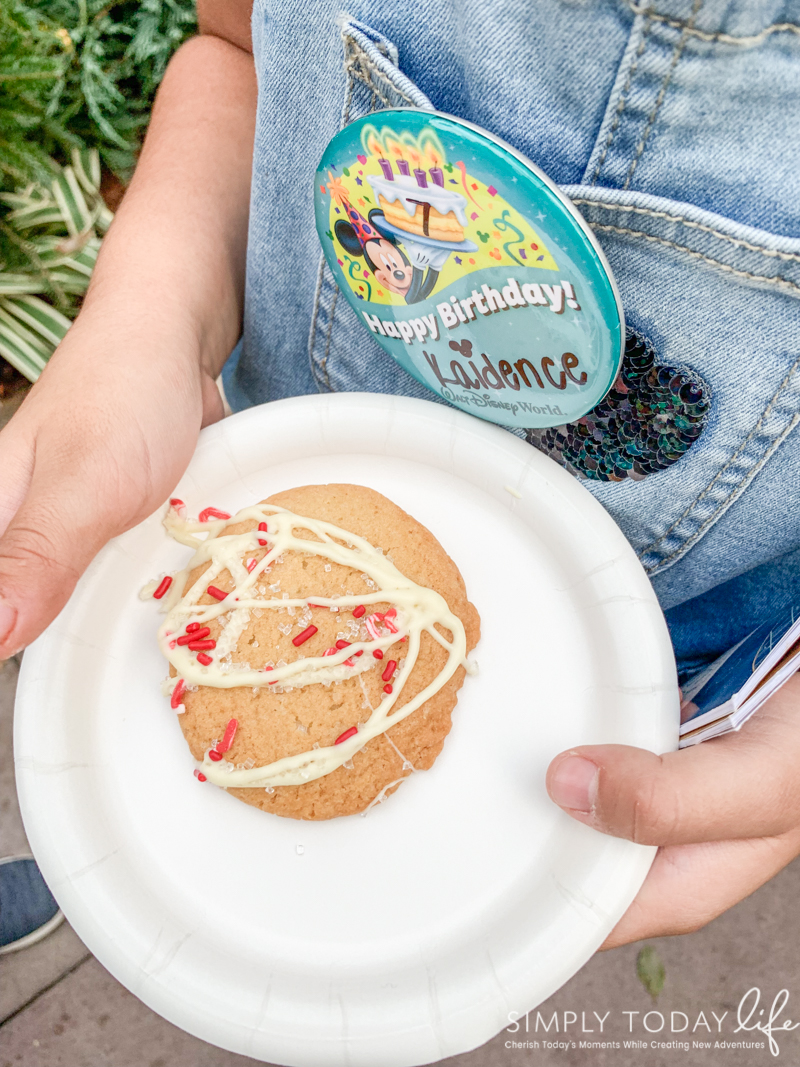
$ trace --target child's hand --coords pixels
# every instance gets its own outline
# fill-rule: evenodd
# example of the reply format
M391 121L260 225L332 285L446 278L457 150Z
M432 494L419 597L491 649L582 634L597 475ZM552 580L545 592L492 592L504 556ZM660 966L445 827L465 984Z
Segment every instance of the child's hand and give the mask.
M0 498L0 660L12 654L34 639L65 605L78 578L105 541L143 520L169 496L191 457L202 421L213 421L222 415L221 401L213 381L201 371L196 353L177 359L175 330L163 330L165 352L155 351L151 333L147 340L149 360L129 358L137 342L128 329L105 331L81 319L72 329L32 392L0 436L0 467L3 489Z
M639 749L618 745L582 747L560 755L550 765L546 782L552 799L576 819L613 836L661 846L639 894L603 946L609 949L638 939L696 931L765 883L800 853L800 676L796 675L765 704L739 732L660 757Z

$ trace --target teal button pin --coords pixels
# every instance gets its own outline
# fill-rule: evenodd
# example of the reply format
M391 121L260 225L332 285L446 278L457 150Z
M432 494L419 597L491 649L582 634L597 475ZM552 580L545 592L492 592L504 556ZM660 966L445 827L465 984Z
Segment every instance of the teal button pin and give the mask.
M536 166L489 133L459 119L429 111L404 109L376 112L343 128L328 145L316 173L315 216L325 258L341 291L373 338L410 374L456 407L507 427L542 428L575 421L592 409L612 387L622 360L625 332L621 303L611 271L592 232L574 206Z

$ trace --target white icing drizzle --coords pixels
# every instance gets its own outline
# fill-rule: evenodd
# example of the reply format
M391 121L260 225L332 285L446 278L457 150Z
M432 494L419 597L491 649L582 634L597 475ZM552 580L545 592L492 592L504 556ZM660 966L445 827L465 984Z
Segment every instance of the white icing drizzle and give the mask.
M420 586L402 574L382 552L360 537L324 521L298 515L274 505L261 504L241 510L233 517L204 523L184 518L171 507L163 523L173 539L195 550L191 561L175 577L163 603L168 615L157 633L161 650L190 690L200 685L217 688L283 686L285 690L313 684L329 685L373 669L383 671L386 663L371 656L375 649L385 650L406 636L405 663L392 681L393 693L385 695L364 724L357 724L357 733L337 745L316 748L260 767L235 766L226 760L211 761L207 750L201 766L206 779L223 788L298 785L315 780L346 764L371 740L414 712L445 685L460 664L467 666L465 627L437 591ZM267 670L253 670L246 664L219 663L231 654L253 611L299 608L307 612L311 603L337 610L390 602L396 610L395 633L372 616L363 618L370 633L379 635L373 640L356 640L333 655L302 658ZM362 573L374 584L374 592L333 597L259 599L255 594L269 567L287 551L319 556ZM396 704L416 663L424 630L447 650L447 661L435 679L410 701L395 711ZM203 625L227 615L208 666L201 665L191 650L174 642L190 621ZM199 605L198 600L226 569L236 584L223 601ZM247 521L268 522L268 532L254 529L245 533L222 535L227 526ZM259 540L267 541L267 552L249 574L244 562L260 549ZM204 564L210 565L181 597L191 571ZM309 531L321 540L295 537L294 529ZM452 634L448 641L436 628L437 624Z
M360 814L363 817L367 815L371 809L381 803L386 799L387 793L393 786L397 786L406 780L411 775L407 775L396 779L388 783L367 806Z
M159 585L160 579L155 579L145 584L139 592L139 599L145 601L151 598Z
M366 688L364 684L363 678L360 674L358 677L359 683L363 693L364 699L363 707L369 708L371 712L375 710L369 698Z
M409 761L399 749L389 735L387 731L384 735L385 739L390 745L401 760L403 770L410 770L417 773L417 769L410 760Z
M381 176L367 175L367 179L376 195L380 195L389 203L400 201L409 218L413 218L419 202L427 202L444 216L452 211L461 225L468 226L465 210L467 199L458 192L430 184L421 188L413 177L397 176L391 181Z

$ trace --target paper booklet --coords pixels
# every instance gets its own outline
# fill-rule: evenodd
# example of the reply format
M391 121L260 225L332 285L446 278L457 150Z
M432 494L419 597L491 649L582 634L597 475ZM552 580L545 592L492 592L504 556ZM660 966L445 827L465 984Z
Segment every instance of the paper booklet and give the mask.
M746 720L800 668L800 606L793 605L776 618L756 629L730 650L692 678L683 688L681 711L680 747L684 748L740 728Z

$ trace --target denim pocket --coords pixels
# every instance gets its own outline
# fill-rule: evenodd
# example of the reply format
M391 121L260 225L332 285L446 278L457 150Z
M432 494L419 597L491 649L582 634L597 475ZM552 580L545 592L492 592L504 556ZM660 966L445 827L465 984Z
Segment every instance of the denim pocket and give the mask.
M787 549L796 539L798 518L767 506L769 486L764 470L800 421L800 349L797 326L800 316L800 242L747 227L693 206L634 192L587 187L566 187L568 193L597 233L619 284L628 323L653 340L661 363L689 365L710 385L713 396L706 429L687 455L673 466L635 485L594 486L592 490L617 519L651 574L658 574L685 556L745 493L749 499L740 506L740 529L745 522L755 563Z
M736 504L736 530L716 538L718 558L704 565L703 588L792 548L798 540L798 509L777 512L770 498L768 468L778 454L795 469L800 485L800 449L782 449L800 420L800 345L797 327L800 316L800 242L749 227L697 207L627 189L613 190L591 186L566 186L564 190L597 233L618 282L628 325L652 343L659 363L702 385L713 399L701 435L690 434L691 448L672 447L668 464L654 461L641 469L641 478L585 483L618 522L651 576L670 569L701 543ZM373 341L339 293L321 257L309 345L310 362L318 388L325 390L365 390L440 399L411 378ZM347 81L342 124L382 107L433 106L399 69L392 43L364 26L345 20L342 24Z

